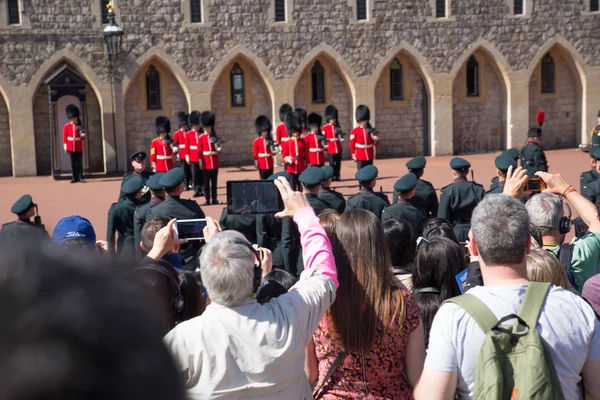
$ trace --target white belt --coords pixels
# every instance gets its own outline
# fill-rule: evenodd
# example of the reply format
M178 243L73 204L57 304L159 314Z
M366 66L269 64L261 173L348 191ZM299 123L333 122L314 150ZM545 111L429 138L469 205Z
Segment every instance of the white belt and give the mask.
M282 137L281 140L281 142L285 142L289 140L289 137Z
M211 156L216 155L219 153L215 151L206 151L208 152L203 152L203 155L207 156Z
M341 140L338 138L332 138L327 140L330 142L333 142Z
M311 152L323 152L324 150L320 148L312 148L308 150Z
M180 149L185 148L185 145L180 144L179 147Z
M74 138L72 137L67 137L67 140L70 141L79 141L82 139L79 137Z
M272 154L268 153L258 153L258 157L272 157Z
M365 149L371 148L374 146L372 145L368 145L356 144L355 146L358 148Z
M189 146L189 149L195 150L198 149L198 146Z
M167 156L161 155L157 155L157 159L162 160L168 159L172 159L174 157L172 156Z

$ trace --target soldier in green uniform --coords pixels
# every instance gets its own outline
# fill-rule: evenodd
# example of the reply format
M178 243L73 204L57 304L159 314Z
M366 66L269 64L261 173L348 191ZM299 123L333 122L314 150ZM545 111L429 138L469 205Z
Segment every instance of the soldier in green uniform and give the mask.
M139 151L131 155L130 159L133 170L129 171L125 174L123 178L123 182L128 179L132 177L137 176L142 177L143 183L142 196L139 202L146 203L150 201L151 195L148 191L146 184L147 180L154 174L146 169L147 165L146 159L147 155L144 151ZM125 200L125 196L123 192L121 192L119 197L119 201Z
M583 194L583 188L592 182L600 178L600 174L598 172L596 167L598 159L596 159L592 153L592 151L595 148L600 147L600 135L597 134L592 136L592 145L589 152L590 158L591 170L582 173L580 177L580 190ZM600 126L597 127L600 128Z
M433 185L429 182L421 179L424 173L424 169L426 165L426 159L422 156L416 156L405 164L408 170L417 176L418 180L415 193L409 202L422 213L421 214L427 218L437 216L439 204L437 196ZM394 191L393 196L393 205L398 201L398 195L397 191Z
M121 192L126 196L125 200L118 202L112 204L108 212L107 235L107 240L110 254L115 255L115 242L117 245L117 255L120 257L133 257L135 253L134 224L134 215L137 207L143 203L139 200L142 196L143 180L141 176L133 176L122 181L121 188ZM115 240L117 231L119 240Z
M349 198L347 202L346 210L363 209L371 211L379 218L381 217L383 209L390 204L387 196L382 193L376 193L373 189L376 185L378 173L378 169L372 165L367 165L359 170L355 175L355 179L358 180L361 187L359 193Z
M165 197L164 187L160 184L160 180L165 173L160 172L153 175L147 180L146 184L152 197L149 202L141 205L136 208L134 216L134 238L136 254L138 258L143 258L143 251L140 245L142 229L144 225L150 218L148 218L150 214L150 209L156 205L164 201Z
M335 190L331 189L331 185L333 180L334 174L334 170L331 166L327 165L322 167L321 168L325 175L324 179L321 183L320 188L318 194L318 198L330 204L331 208L335 209L339 214L343 213L346 207L346 201L343 195Z
M183 219L201 219L206 217L204 213L196 201L179 198L185 189L184 183L185 177L185 173L182 168L178 167L165 173L159 180L159 184L165 188L166 196L164 201L156 205L149 210L148 219L158 216L166 216L170 218ZM188 270L192 270L196 269L197 259L197 254L200 248L200 241L191 241L187 243L180 246L180 254L184 257L185 263L184 268Z
M49 236L39 216L35 217L33 224L30 219L37 215L37 205L32 200L32 198L28 193L17 200L11 208L11 212L17 216L17 220L2 225L0 232L0 243L15 241L21 241L25 240L28 243L42 244L49 240Z
M468 181L467 178L471 165L468 161L461 158L455 158L451 160L450 165L454 179L453 183L443 188L440 195L440 205L438 213L438 217L446 219L453 224L456 237L461 242L465 242L468 238L468 233L470 229L471 214L479 202L483 199L485 192L482 186L473 182Z
M325 177L325 172L319 167L310 167L301 173L299 177L299 180L303 186L305 195L309 203L314 210L316 215L318 215L326 209L333 208L330 204L318 197L320 186Z
M581 189L581 194L587 199L593 203L598 207L600 204L597 204L597 202L600 198L600 179L596 179L584 185ZM592 147L590 150L590 155L592 159L596 160L594 172L598 175L600 175L600 163L597 161L600 160L600 147Z
M548 163L544 152L541 146L542 144L542 128L531 128L528 132L527 136L528 138L528 142L521 152L521 166L527 170L527 173L530 178L534 177L536 172L540 171L544 172L548 172Z
M495 165L497 169L497 174L498 184L494 189L490 189L486 194L502 194L504 189L505 182L508 169L512 166L515 171L517 167L517 163L510 156L504 153L495 158Z
M257 244L256 225L256 215L250 214L229 215L227 211L227 207L224 207L219 222L220 226L223 231L228 230L234 230L244 235L244 237L252 244Z
M413 205L409 202L415 194L419 180L419 178L413 173L408 173L395 182L394 189L398 196L397 203L394 204L385 208L382 213L382 222L391 219L400 220L404 220L410 223L413 228L413 232L419 232L422 223L425 219L425 216Z
M518 150L519 149L513 148L506 150L501 154L507 156L511 159L514 160L518 167L518 162L520 154ZM490 192L497 188L499 184L499 180L498 176L496 176L492 178L490 186Z

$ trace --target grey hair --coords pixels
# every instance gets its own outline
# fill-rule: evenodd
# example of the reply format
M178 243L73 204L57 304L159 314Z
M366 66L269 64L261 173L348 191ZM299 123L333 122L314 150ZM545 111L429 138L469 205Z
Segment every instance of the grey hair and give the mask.
M526 255L527 244L530 236L530 223L527 211L521 202L507 195L498 194L486 196L473 212L471 222L471 227L480 257L488 266L503 265L514 265L522 263Z
M538 227L542 235L547 235L553 230L559 228L559 224L564 215L563 201L559 196L549 193L541 193L531 197L526 204L526 208L529 214L532 224Z
M203 248L200 257L200 270L202 281L212 302L229 307L233 307L242 304L252 296L255 258L251 249L251 245L243 235L234 231L227 231L216 234Z

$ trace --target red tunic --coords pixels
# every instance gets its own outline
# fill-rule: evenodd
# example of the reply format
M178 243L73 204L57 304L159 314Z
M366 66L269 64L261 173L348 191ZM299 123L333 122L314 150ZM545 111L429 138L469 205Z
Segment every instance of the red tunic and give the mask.
M307 159L307 147L305 141L299 137L297 140L291 139L284 143L282 147L282 157L286 164L286 172L293 174L301 174L306 169Z
M170 145L165 143L161 138L157 138L152 141L150 149L150 161L155 167L155 172L167 172L174 168L173 157L173 151Z
M323 133L328 140L327 151L330 154L337 154L343 152L341 141L343 140L340 136L335 133L336 128L335 125L328 124L323 127Z
M186 151L189 158L189 162L198 162L200 158L199 157L198 145L200 136L203 134L198 131L191 130L186 133Z
M185 156L187 155L186 134L187 133L183 130L181 129L174 133L173 139L174 145L178 147L179 151L178 150L178 155L180 160L185 160Z
M259 137L254 140L253 146L253 155L254 159L258 166L258 169L263 170L274 169L274 161L272 152L271 147L267 145L267 139Z
M206 133L205 133L200 136L198 146L198 151L201 156L202 162L202 168L206 170L214 170L219 168L219 159L218 154L217 147L215 143L211 143L211 139L217 139Z
M63 130L63 144L66 144L67 152L83 152L83 141L85 138L80 131L76 129L76 125L70 122L65 124Z
M276 139L278 144L281 145L285 142L289 140L285 125L282 123L277 126L276 131Z
M365 161L369 161L374 159L374 147L378 147L378 143L374 142L370 134L368 134L365 128L358 126L352 130L350 137L350 152L354 155L356 160Z
M320 140L318 140L317 135L313 133L309 133L304 140L308 148L308 161L310 165L315 166L321 166L325 164L324 146Z

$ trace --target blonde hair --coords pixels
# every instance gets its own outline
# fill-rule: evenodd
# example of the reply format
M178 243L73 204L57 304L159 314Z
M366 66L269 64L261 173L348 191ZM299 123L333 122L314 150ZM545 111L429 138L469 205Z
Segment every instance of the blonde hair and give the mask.
M549 282L556 286L559 286L567 290L572 290L570 283L569 283L565 267L560 262L556 257L545 250L537 248L533 248L527 256L527 276L530 281L545 282Z

